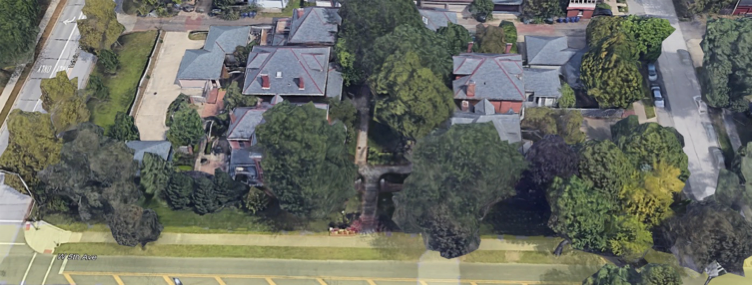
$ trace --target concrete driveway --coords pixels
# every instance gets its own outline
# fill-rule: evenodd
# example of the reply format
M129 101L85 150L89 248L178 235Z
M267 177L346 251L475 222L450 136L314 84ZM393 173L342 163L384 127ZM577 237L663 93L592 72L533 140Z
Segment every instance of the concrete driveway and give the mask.
M139 130L141 140L164 140L167 129L165 122L166 113L170 103L176 99L181 92L181 89L175 82L180 63L184 54L187 49L198 49L204 46L204 41L197 41L188 39L188 32L166 32L154 69L152 73L139 107L138 112L135 116L135 123Z
M718 143L708 115L700 115L692 97L701 95L699 84L692 61L687 52L688 47L673 6L672 1L654 0L642 0L638 3L643 6L646 15L668 19L676 31L663 42L662 54L658 61L660 76L664 84L667 101L667 109L656 109L656 113L659 123L665 126L674 126L684 137L685 146L684 150L689 159L689 169L691 173L688 186L685 190L691 197L697 200L702 200L714 194L719 170L715 167L709 151L709 147L718 147ZM679 55L686 52L686 56Z

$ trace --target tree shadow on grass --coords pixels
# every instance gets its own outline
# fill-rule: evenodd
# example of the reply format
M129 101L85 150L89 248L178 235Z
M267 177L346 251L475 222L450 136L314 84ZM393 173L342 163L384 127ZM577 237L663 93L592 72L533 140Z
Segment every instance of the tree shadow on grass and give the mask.
M604 265L604 261L594 255L589 254L585 254L581 252L572 252L578 254L573 254L568 257L567 264L571 264L563 269L556 268L554 269L550 269L541 274L540 281L545 283L566 282L582 282L584 279L593 274Z

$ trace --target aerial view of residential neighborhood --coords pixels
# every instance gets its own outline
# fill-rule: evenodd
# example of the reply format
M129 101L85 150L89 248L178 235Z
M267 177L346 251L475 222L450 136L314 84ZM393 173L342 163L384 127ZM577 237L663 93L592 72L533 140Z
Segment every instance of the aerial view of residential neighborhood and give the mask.
M0 0L0 285L732 285L752 285L752 227L752 0Z

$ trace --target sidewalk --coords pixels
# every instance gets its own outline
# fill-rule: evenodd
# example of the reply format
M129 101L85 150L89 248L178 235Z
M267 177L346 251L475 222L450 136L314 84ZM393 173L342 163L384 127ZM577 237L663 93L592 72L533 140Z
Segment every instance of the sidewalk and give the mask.
M393 245L394 243L403 242L407 245L416 244L423 244L420 235L396 235L392 237L384 235L368 236L364 235L356 236L325 236L292 234L288 235L282 234L273 235L253 234L196 234L162 233L159 239L152 244L163 245L172 245L176 244L191 245L225 245L248 246L320 247L357 248L374 247L375 244ZM41 220L36 228L28 222L24 230L26 242L31 248L40 253L51 254L57 245L64 243L116 243L110 232L72 232L63 230ZM553 250L560 240L555 238L519 238L514 240L492 239L483 239L478 250L519 251L530 251Z

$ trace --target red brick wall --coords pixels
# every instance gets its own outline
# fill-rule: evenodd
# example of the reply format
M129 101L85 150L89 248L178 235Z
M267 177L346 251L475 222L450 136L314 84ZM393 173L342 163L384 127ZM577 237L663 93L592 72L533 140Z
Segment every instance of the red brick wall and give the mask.
M582 10L583 12L582 19L590 19L592 16L594 12L595 11L589 10ZM568 10L567 13L567 17L574 17L578 16L578 15L581 10L574 9L572 10Z
M496 112L499 113L504 114L508 113L511 108L515 113L519 114L521 111L522 106L522 102L516 101L491 101L491 103L494 107Z

